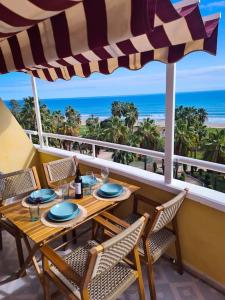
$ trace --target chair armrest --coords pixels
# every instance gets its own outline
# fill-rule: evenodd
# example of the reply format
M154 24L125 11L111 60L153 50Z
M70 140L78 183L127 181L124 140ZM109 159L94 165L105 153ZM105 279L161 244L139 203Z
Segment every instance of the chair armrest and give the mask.
M109 220L117 225L120 225L122 227L127 228L131 225L130 224L114 215L113 215L108 212L104 212L100 214L100 216L105 218Z
M96 222L103 227L103 228L108 230L109 231L114 234L118 234L123 230L102 216L102 214L98 216L93 219L94 221L95 222ZM128 225L129 227L129 224Z
M68 279L74 282L78 285L80 285L82 278L72 270L72 268L52 249L49 246L45 245L40 248L40 250L43 256L43 258L46 258Z
M145 197L141 195L137 194L135 194L135 198L134 201L141 201L147 204L153 206L151 207L156 207L161 205L160 203L153 200Z

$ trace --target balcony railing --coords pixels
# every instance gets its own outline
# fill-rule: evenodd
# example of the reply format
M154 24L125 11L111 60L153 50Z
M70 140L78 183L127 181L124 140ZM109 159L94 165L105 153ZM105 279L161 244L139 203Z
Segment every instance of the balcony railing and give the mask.
M127 152L161 159L165 159L165 153L152 150L145 149L124 145L118 144L97 140L88 139L79 137L63 135L50 133L44 133L43 131L43 135L45 142L45 146L48 146L48 139L51 138L61 140L65 140L79 143L80 144L87 144L92 146L92 156L96 158L96 146L98 146L109 149L119 150ZM225 165L197 159L186 157L175 155L173 155L173 162L176 162L189 165L222 173L225 173ZM32 136L38 136L38 132L30 130L24 130L32 141Z

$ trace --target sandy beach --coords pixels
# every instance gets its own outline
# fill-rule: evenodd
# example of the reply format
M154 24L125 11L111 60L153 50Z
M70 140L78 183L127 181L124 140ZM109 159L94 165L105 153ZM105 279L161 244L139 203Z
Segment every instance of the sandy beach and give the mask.
M208 127L211 128L225 128L225 122L217 122L208 121L204 124ZM161 128L165 127L165 120L155 120L156 125ZM88 117L86 116L81 116L81 125L86 125L86 121ZM99 120L102 121L106 119L108 117L99 117ZM136 125L137 126L139 122L140 122L144 119L143 118L139 118L139 120Z
M225 123L219 123L209 122L205 122L205 125L210 128L225 128ZM157 120L155 121L157 126L161 127L165 127L165 120Z

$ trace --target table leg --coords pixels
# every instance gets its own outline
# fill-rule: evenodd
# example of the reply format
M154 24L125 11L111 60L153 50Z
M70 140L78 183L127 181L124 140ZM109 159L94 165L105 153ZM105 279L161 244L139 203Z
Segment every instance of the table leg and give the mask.
M31 247L29 242L26 236L24 236L24 238L25 244L29 253L29 254L24 264L21 268L17 274L18 277L22 277L26 271L26 269L29 265L32 261L32 263L34 266L36 272L41 283L42 283L42 273L38 265L37 261L35 257L35 254L39 248L39 245L34 245L33 249L32 247Z
M33 264L36 270L36 271L38 274L39 275L42 273L39 267L36 259L34 255L32 258ZM32 250L32 249L29 242L28 238L25 236L24 238L26 246L29 252L33 251ZM39 250L39 247L38 248Z

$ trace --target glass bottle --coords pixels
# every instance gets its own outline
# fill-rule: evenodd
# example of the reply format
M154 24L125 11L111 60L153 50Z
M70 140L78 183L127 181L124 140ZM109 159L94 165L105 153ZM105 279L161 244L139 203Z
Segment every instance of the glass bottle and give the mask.
M82 179L79 167L78 165L76 172L74 183L75 189L75 197L76 199L80 199L83 198L83 192Z

